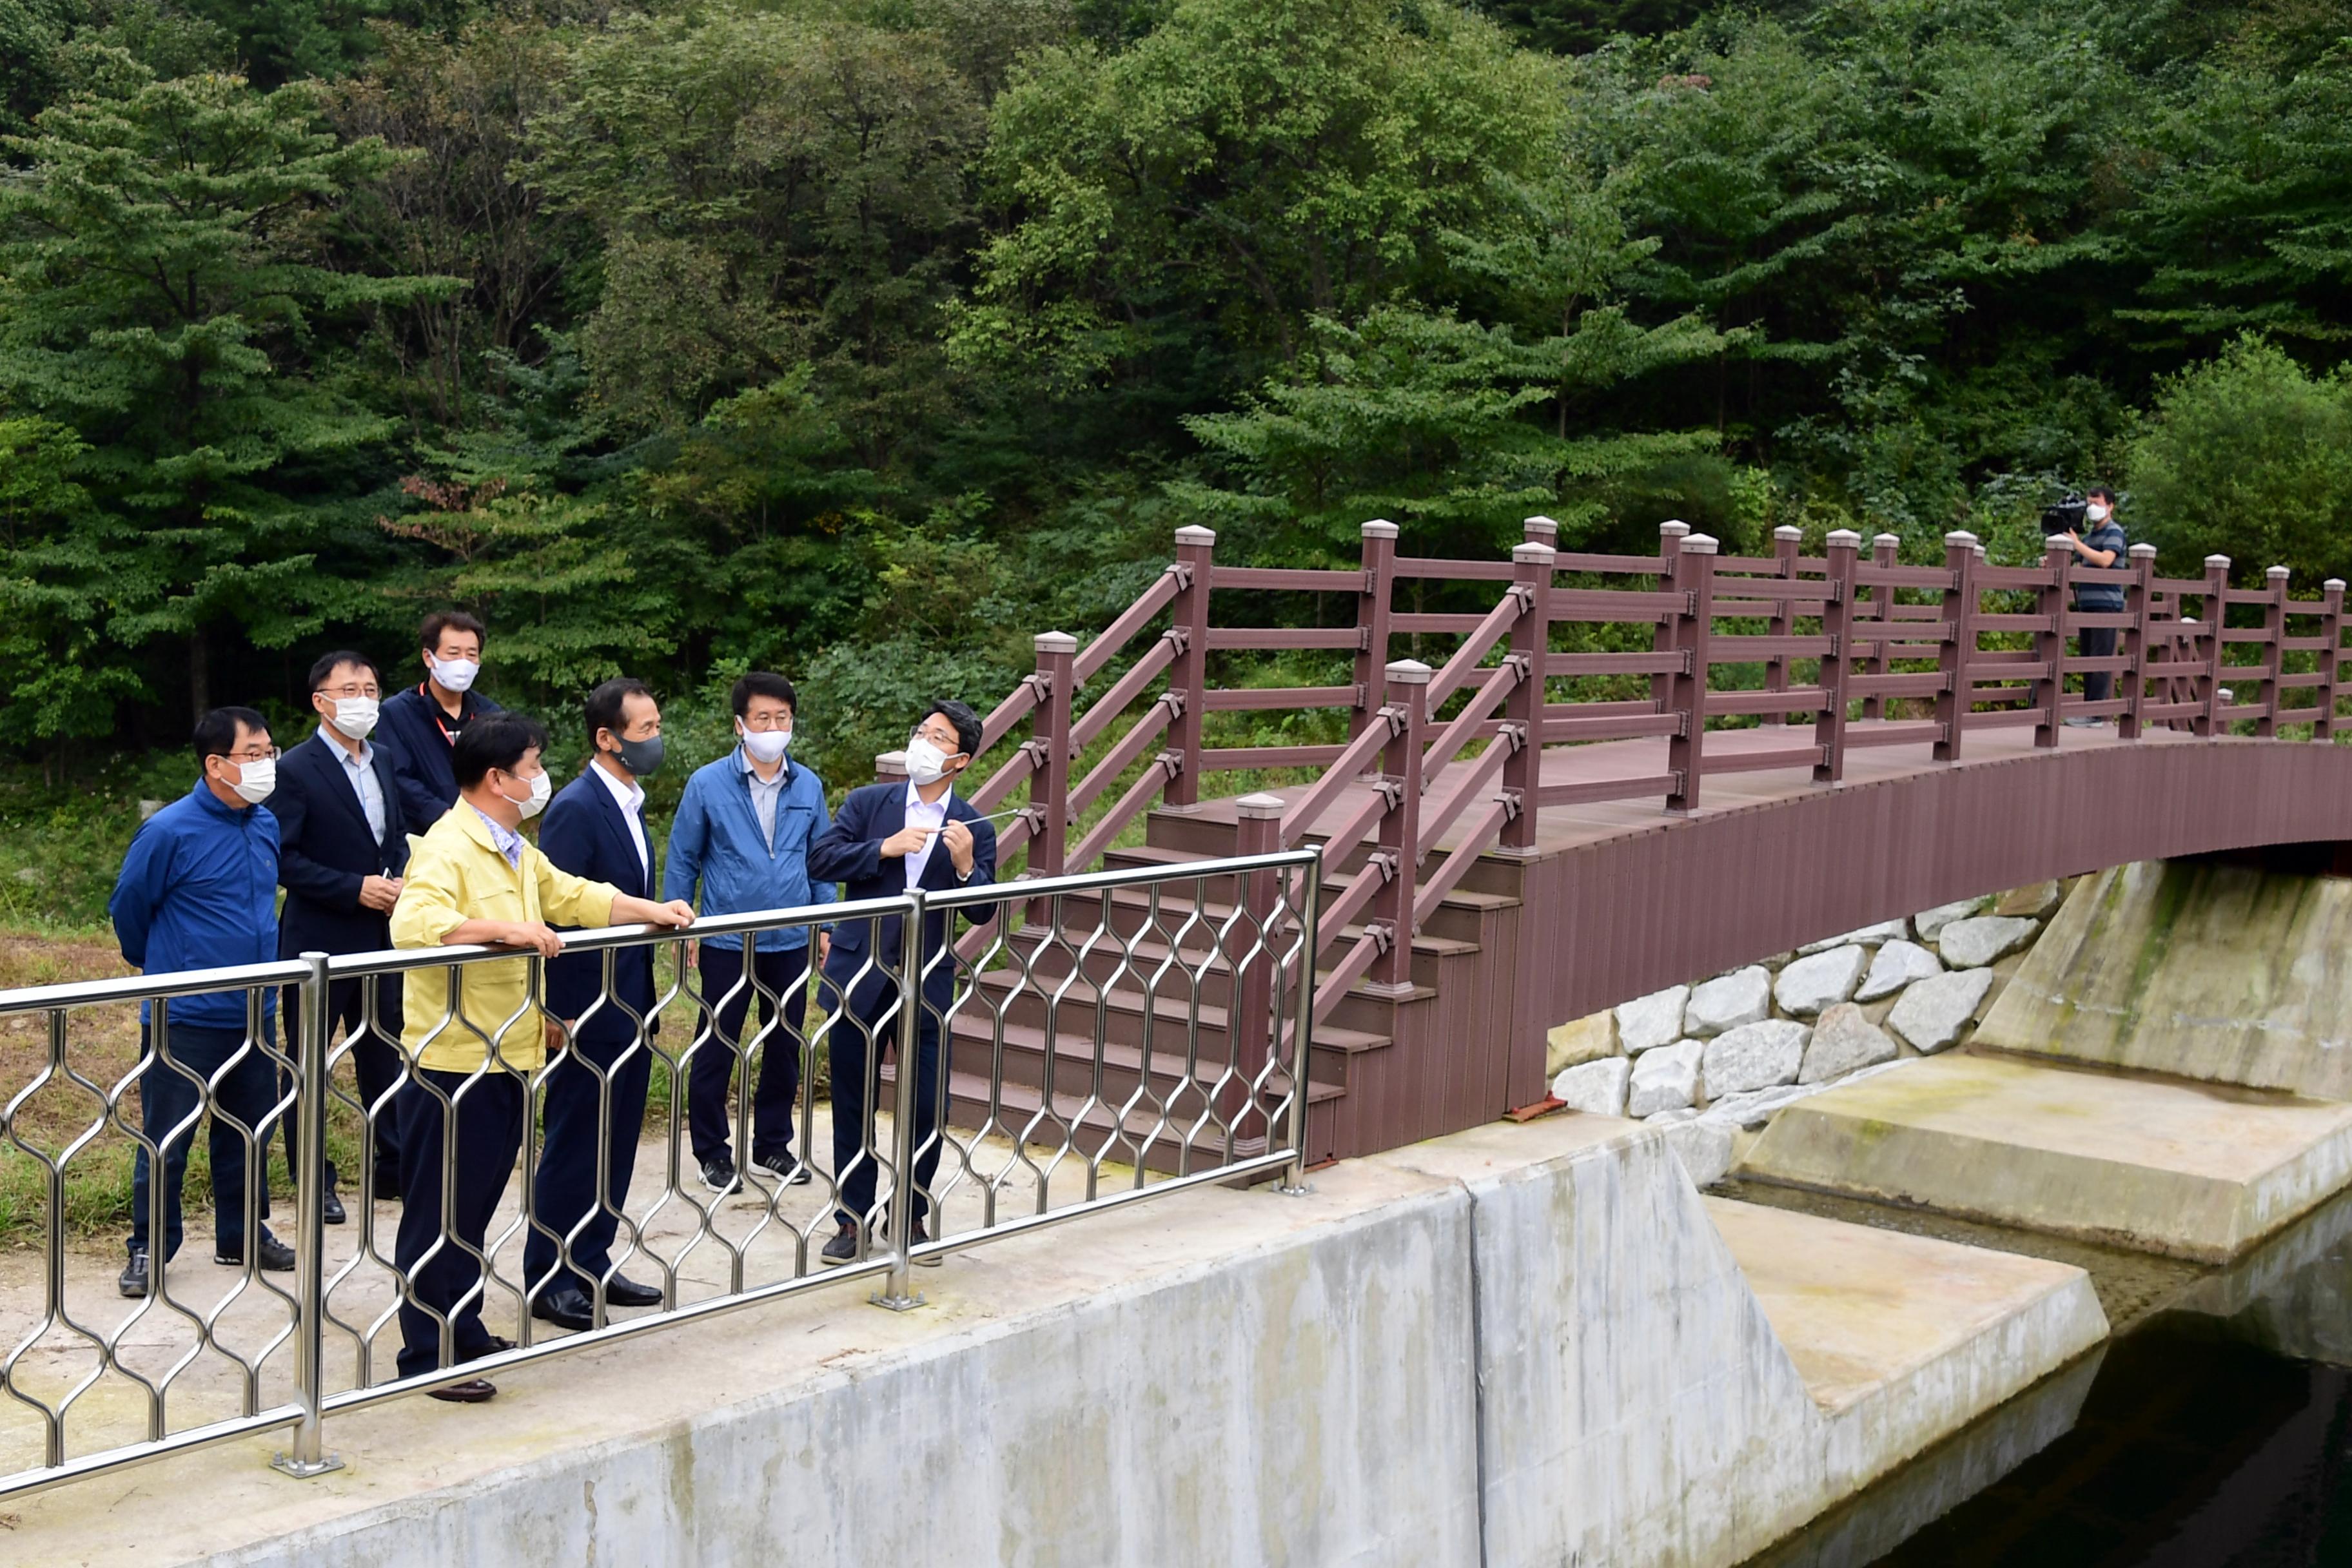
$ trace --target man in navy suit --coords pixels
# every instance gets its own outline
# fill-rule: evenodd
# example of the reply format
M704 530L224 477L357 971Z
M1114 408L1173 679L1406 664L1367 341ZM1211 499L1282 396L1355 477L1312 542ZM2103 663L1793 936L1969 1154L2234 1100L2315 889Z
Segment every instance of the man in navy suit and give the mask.
M570 1031L570 1049L552 1060L545 1076L545 1135L533 1186L535 1220L526 1240L524 1264L535 1318L573 1330L592 1328L599 1287L609 1308L660 1305L662 1291L613 1272L611 1251L630 1184L647 1100L656 989L651 945L635 945L614 952L612 988L606 994L602 952L556 957L546 965L546 1010ZM585 700L585 721L593 753L592 764L554 796L544 814L540 849L556 868L636 898L653 899L656 881L641 781L661 766L665 751L657 704L644 682L625 678L603 682ZM601 1203L596 1174L599 1147L606 1162ZM551 1024L550 1050L562 1043Z
M485 632L481 621L461 611L444 611L426 616L419 634L426 679L415 689L398 691L382 704L383 734L393 753L409 831L423 835L456 803L459 793L452 763L455 742L466 725L484 714L500 711L498 704L472 690L480 670Z
M379 715L380 673L364 654L341 649L319 658L309 672L310 702L320 721L315 734L283 753L267 808L278 820L280 837L278 879L288 893L279 918L278 955L284 960L311 951L344 954L389 949L389 913L402 889L411 826L403 813L394 759L387 748L368 742ZM362 1103L373 1110L373 1166L366 1188L377 1197L396 1198L400 1191L395 1126L385 1097L398 1078L404 999L399 980L342 978L330 985L331 1028L340 1026L347 1038ZM285 1034L289 1056L299 1052L299 989L285 988ZM325 1170L327 1224L344 1223L332 1162ZM297 1116L284 1117L289 1168L297 1168ZM366 987L375 991L373 1024L367 1019Z
M936 891L994 882L997 840L993 828L953 787L982 745L982 721L969 705L940 700L925 710L906 751L909 782L877 784L853 791L807 856L812 877L842 882L845 900L900 896L915 887ZM897 986L882 966L899 963L904 921L898 917L837 924L824 971L827 1007L842 1014L829 1027L834 1162L838 1191L837 1233L822 1250L823 1262L835 1266L856 1259L875 1207L876 1163L866 1149L867 1031L896 1039L898 1022L882 1023L897 1001ZM940 1027L953 996L955 964L947 949L947 915L927 914L920 935L923 973L914 1111L916 1145L913 1245L928 1239L929 1193L940 1158L939 1125L942 1090ZM876 967L862 974L870 949Z

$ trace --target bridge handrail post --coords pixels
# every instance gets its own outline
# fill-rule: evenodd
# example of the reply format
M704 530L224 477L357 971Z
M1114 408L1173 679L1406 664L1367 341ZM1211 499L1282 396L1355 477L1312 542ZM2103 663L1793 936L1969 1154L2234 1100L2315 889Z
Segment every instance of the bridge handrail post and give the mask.
M1198 805L1206 686L1206 661L1214 530L1192 524L1175 531L1177 564L1187 575L1171 607L1171 626L1183 635L1183 645L1170 672L1170 689L1181 705L1171 725L1172 750L1179 769L1162 789L1163 805L1182 809Z
M1349 737L1351 741L1361 734L1383 702L1393 600L1398 526L1387 520L1371 520L1360 525L1363 581L1358 598L1357 621L1359 642L1353 667L1357 698L1350 714Z
M1517 587L1525 591L1525 608L1511 630L1510 656L1527 660L1524 677L1506 700L1506 722L1519 728L1519 747L1504 764L1502 785L1507 795L1517 796L1517 814L1503 826L1502 848L1524 854L1535 847L1547 685L1546 668L1549 646L1549 605L1556 552L1550 544L1532 539L1514 548ZM1549 519L1529 519L1530 533L1536 523ZM1495 743L1508 743L1508 737L1498 737Z
M2075 555L2070 540L2063 535L2046 535L2043 566L2051 580L2039 590L2038 616L2048 620L2048 629L2036 635L2036 661L2047 664L2049 671L2039 685L2041 716L2035 727L2034 743L2037 749L2054 749L2059 745L2064 687L2070 568Z
M1848 682L1853 668L1856 578L1861 538L1854 531L1840 530L1829 532L1826 542L1827 574L1832 595L1822 609L1823 629L1832 646L1822 660L1820 684L1822 689L1822 704L1816 721L1815 739L1822 753L1812 773L1816 784L1836 784L1843 778Z
M2153 615L2152 582L2157 549L2152 543L2130 544L2126 553L2132 574L2126 586L2133 624L2126 630L2123 651L2127 661L2122 689L2127 707L2117 721L2118 738L2134 741L2140 737L2148 669L2150 664L2148 630Z
M1945 591L1939 626L1947 635L1937 652L1942 680L1936 705L1936 720L1943 728L1934 745L1934 761L1957 763L1961 759L1966 720L1972 704L1971 678L1977 619L1976 567L1978 542L1972 532L1956 531L1946 533L1946 568L1953 574L1953 585Z
M875 782L878 784L905 784L909 777L905 752L899 749L875 754L874 763Z
M1034 637L1035 671L1042 691L1040 708L1033 722L1033 732L1045 752L1029 784L1031 808L1039 812L1037 833L1028 847L1027 868L1034 877L1053 877L1064 873L1068 827L1074 673L1073 667L1077 646L1075 636L1049 631Z
M1889 661L1885 647L1893 633L1893 611L1897 591L1892 584L1879 584L1873 590L1868 619L1883 624L1874 629L1875 633L1872 654L1857 668L1857 673L1871 676L1886 674ZM1872 540L1874 565L1892 567L1899 563L1900 537L1891 533L1879 533ZM1875 692L1864 700L1863 718L1875 721L1884 717L1885 700Z
M1662 590L1672 588L1675 581L1675 560L1684 540L1691 531L1687 524L1678 521L1669 521L1660 524L1659 571L1656 581ZM1661 622L1654 636L1654 653L1664 654L1673 652L1676 646L1677 628L1672 618ZM1672 696L1672 676L1656 675L1652 677L1652 698L1661 711L1665 711Z
M2336 730L2344 600L2346 585L2344 579L2331 577L2323 584L2322 647L2318 658L2320 708L2314 725L2314 742L2332 743Z
M2193 734L2207 739L2217 733L2226 643L2222 635L2227 622L2227 594L2231 560L2226 555L2213 554L2204 558L2206 590L2201 629L2209 643L2200 674L2202 711L2194 722Z
M2262 738L2274 738L2283 707L2281 683L2286 622L2286 605L2290 571L2284 564L2266 568L2265 577L2269 598L2264 607L2264 633L2263 677L2264 711L2257 721L2256 734Z
M1391 737L1385 751L1380 787L1389 797L1378 831L1379 857L1389 864L1388 880L1371 902L1376 923L1385 924L1391 940L1388 948L1375 960L1370 975L1373 987L1391 995L1410 991L1413 911L1416 900L1423 754L1426 745L1428 686L1434 672L1422 661L1409 659L1391 662L1385 668L1388 702L1402 710L1406 721ZM1360 875L1379 874L1370 862Z
M1666 678L1670 684L1669 710L1680 717L1681 724L1669 741L1668 769L1673 778L1665 805L1669 812L1683 813L1696 807L1702 781L1705 710L1709 671L1714 574L1718 542L1707 535L1692 534L1683 538L1675 557L1674 590L1683 596L1684 605L1671 624L1674 634L1673 650L1682 655L1683 668Z
M1796 578L1802 530L1792 525L1781 525L1774 530L1775 578L1784 582ZM1795 601L1784 599L1778 601L1769 621L1769 635L1779 639L1794 636ZM1789 658L1778 653L1766 658L1763 688L1769 691L1785 691L1789 686ZM1768 727L1785 724L1785 715L1777 711L1760 716L1760 723Z

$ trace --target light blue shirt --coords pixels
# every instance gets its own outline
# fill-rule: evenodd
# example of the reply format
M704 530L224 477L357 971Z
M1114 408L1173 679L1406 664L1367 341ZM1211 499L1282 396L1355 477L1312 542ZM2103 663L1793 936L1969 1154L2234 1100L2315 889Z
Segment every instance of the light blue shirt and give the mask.
M385 805L382 784L373 769L373 749L365 742L361 742L356 754L329 737L326 742L334 752L356 792L375 840L381 845L386 826Z
M754 812L766 847L772 852L774 846L774 828L777 808L790 777L791 764L788 757L782 760L773 778L765 780L761 777L748 752L739 749Z
M493 845L513 868L520 869L525 841L519 832L508 828L468 802L468 806L486 826Z

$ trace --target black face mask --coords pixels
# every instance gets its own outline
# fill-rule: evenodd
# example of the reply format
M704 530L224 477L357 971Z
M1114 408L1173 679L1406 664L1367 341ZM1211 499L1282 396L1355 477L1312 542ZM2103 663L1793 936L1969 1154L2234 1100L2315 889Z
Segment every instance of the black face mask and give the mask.
M616 738L619 759L624 768L636 778L649 777L659 769L665 758L666 751L663 737L656 735L647 739L635 741Z

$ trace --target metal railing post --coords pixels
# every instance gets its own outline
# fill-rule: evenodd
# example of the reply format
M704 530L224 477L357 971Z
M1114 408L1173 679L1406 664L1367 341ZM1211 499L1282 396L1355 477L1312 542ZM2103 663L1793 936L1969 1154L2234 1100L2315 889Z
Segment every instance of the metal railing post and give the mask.
M1792 525L1781 525L1774 530L1775 578L1784 583L1795 580L1802 530ZM1794 637L1795 601L1784 598L1777 602L1769 623L1769 634L1777 639ZM1765 663L1764 689L1770 691L1788 690L1790 660L1784 653L1769 656ZM1787 715L1776 710L1760 716L1759 722L1766 726L1784 726Z
M1306 1180L1308 1095L1316 1002L1316 958L1320 950L1320 886L1323 864L1320 855L1300 868L1301 889L1298 966L1290 1037L1292 1043L1289 1068L1295 1088L1289 1101L1285 1141L1293 1159L1277 1183L1278 1193L1299 1197L1311 1190Z
M2263 676L2264 711L2257 721L2256 733L2259 738L2274 738L2283 705L2280 683L2286 624L2286 603L2290 569L2284 565L2273 565L2265 574L2269 599L2264 607L2264 632Z
M1195 525L1175 531L1177 564L1186 577L1171 608L1171 626L1182 634L1183 645L1170 671L1169 689L1182 704L1171 725L1172 750L1181 768L1163 788L1162 802L1167 808L1190 808L1198 805L1206 685L1206 658L1215 531Z
M1504 825L1498 847L1503 852L1528 856L1535 851L1547 689L1546 668L1549 651L1549 607L1556 551L1548 543L1531 540L1514 548L1515 588L1525 595L1523 612L1511 628L1510 657L1527 661L1521 679L1506 699L1505 723L1517 728L1516 750L1504 764L1502 784L1506 795L1517 799L1517 814ZM1507 733L1496 737L1496 744L1514 743ZM1535 523L1550 520L1530 519L1530 532Z
M2204 558L2206 584L2204 627L2210 641L2201 679L2202 713L2194 721L2193 734L2204 739L2217 734L2226 644L2223 636L2227 621L2227 595L2231 557L2216 553Z
M1670 624L1673 650L1682 654L1682 669L1669 674L1669 709L1681 718L1680 727L1669 740L1668 770L1673 778L1664 809L1677 813L1694 810L1699 799L1703 763L1703 740L1712 628L1713 571L1718 542L1709 535L1691 534L1682 540L1675 559L1674 590L1684 597L1684 606Z
M1413 919L1418 871L1419 820L1423 783L1422 760L1427 739L1427 692L1433 672L1426 663L1407 658L1386 666L1389 703L1402 710L1406 722L1388 742L1380 787L1390 798L1379 827L1379 860L1368 863L1360 875L1372 875L1380 860L1389 864L1389 879L1371 902L1376 921L1386 925L1391 943L1372 963L1371 987L1387 995L1401 995L1410 991Z
M1966 720L1971 706L1971 670L1976 635L1975 567L1978 557L1978 540L1969 531L1956 531L1946 533L1946 568L1954 574L1954 585L1946 591L1939 624L1947 638L1938 647L1939 671L1943 678L1937 700L1936 718L1943 731L1934 745L1933 759L1941 763L1960 761Z
M1370 722L1384 700L1384 668L1387 661L1393 606L1394 565L1399 528L1391 521L1372 519L1360 525L1363 581L1357 605L1358 647L1352 668L1357 697L1350 715L1349 740L1357 738Z
M1042 819L1027 850L1027 867L1033 877L1058 877L1065 868L1068 822L1074 672L1073 668L1077 644L1075 636L1049 631L1034 637L1036 679L1041 688L1041 706L1033 722L1033 733L1044 751L1029 784L1032 807L1042 811Z
M294 1173L297 1213L296 1252L295 1394L302 1411L289 1450L274 1455L271 1466L288 1475L306 1479L343 1468L339 1457L323 1450L322 1414L323 1388L325 1134L331 1017L328 953L310 951L300 955L310 973L300 983L297 1138L301 1168ZM248 1173L248 1184L267 1180L261 1151ZM258 1246L258 1226L248 1230L248 1247Z
M2118 721L2117 732L2120 739L2135 740L2140 737L2148 668L2150 663L2148 630L2152 615L2152 580L2157 550L2152 543L2129 545L2126 554L2133 573L2126 590L2133 621L2122 640L2127 662L2121 689L2128 706Z
M2323 584L2322 647L2318 659L2320 709L2315 722L2314 741L2332 743L2336 728L2344 599L2347 583L2341 578L2329 578Z
M1814 765L1813 779L1816 784L1835 784L1842 780L1847 713L1847 687L1854 667L1854 604L1861 539L1857 531L1839 529L1829 533L1826 542L1827 574L1832 596L1823 605L1822 628L1832 646L1820 663L1822 702L1815 726L1815 742L1822 749L1821 760Z
M2047 535L2043 568L2051 574L2051 581L2039 590L2038 615L2048 621L2048 628L2035 635L2037 661L2047 665L2047 674L2039 684L2039 719L2035 727L2034 744L2038 749L2053 749L2059 745L2064 687L2069 577L2074 552L2071 540L2063 535Z
M902 918L897 1057L894 1088L892 1184L887 1219L890 1266L885 1287L868 1298L874 1304L902 1312L923 1304L924 1297L911 1289L910 1253L914 1223L917 1082L920 1068L920 1016L923 965L925 894L918 888L907 892L910 907Z

